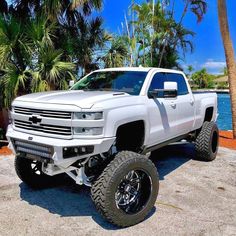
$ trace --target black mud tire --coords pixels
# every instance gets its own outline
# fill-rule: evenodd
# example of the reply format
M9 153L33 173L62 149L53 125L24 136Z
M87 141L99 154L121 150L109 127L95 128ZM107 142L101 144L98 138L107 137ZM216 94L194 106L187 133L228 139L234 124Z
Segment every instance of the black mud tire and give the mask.
M15 156L15 170L19 178L26 184L30 187L34 189L40 189L52 186L54 178L43 173L41 169L42 163L37 161L33 161L29 159L25 158L23 154Z
M196 154L196 158L203 161L213 161L216 157L218 151L219 137L219 133L217 125L216 126L215 122L204 122L204 123L196 139L195 146Z
M146 157L130 151L122 151L116 155L114 159L111 161L91 187L91 196L99 213L107 220L111 223L120 227L126 227L137 224L145 219L145 218L154 206L158 194L159 186L159 177L155 165ZM121 181L126 181L127 176L131 173L140 173L140 178L138 182L139 182L141 186L137 195L137 199L127 205L120 207L116 197L117 191L120 195L120 189L124 183Z

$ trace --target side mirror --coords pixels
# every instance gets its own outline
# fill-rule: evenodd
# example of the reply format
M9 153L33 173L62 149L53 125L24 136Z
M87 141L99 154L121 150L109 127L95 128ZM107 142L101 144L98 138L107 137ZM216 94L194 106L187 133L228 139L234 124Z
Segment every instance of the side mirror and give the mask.
M154 89L154 90L149 92L149 96L153 98L176 98L177 96L177 83L175 82L164 82L164 89Z
M164 82L164 93L163 97L166 98L173 98L177 97L177 92L178 88L177 87L177 83L175 82Z
M69 86L70 88L75 84L74 80L70 80L69 82Z

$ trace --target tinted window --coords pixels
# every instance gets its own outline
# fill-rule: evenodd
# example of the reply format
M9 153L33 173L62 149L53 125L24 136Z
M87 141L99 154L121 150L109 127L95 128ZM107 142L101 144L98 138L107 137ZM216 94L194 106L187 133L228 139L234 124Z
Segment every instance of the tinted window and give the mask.
M164 82L166 78L166 77L165 73L156 73L153 78L151 84L149 88L149 91L153 91L155 89L164 89Z
M188 90L187 85L184 78L181 74L169 73L156 73L153 78L150 86L149 91L151 91L155 89L164 89L164 81L175 82L177 83L178 91L178 95L183 95L188 94Z
M175 82L177 82L178 91L178 95L183 95L188 94L188 90L186 82L184 78L181 74L170 73L166 73L167 79L166 81Z

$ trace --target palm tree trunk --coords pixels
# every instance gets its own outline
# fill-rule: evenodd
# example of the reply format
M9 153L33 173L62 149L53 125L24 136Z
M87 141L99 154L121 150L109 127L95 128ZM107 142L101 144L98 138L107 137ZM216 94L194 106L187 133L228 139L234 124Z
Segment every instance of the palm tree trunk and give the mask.
M133 52L131 44L132 44L130 33L129 29L128 22L126 15L127 14L124 14L126 29L128 38L130 53L130 65L128 66L132 67L133 65ZM134 32L134 27L132 22L132 29ZM134 33L133 32L132 37L134 37Z
M229 78L230 91L231 103L232 111L233 131L233 135L235 139L236 137L236 67L235 60L234 51L232 43L230 36L228 23L227 12L226 1L224 0L218 0L218 15L221 33L224 46L225 54L226 58L226 62L228 70Z
M162 50L160 56L158 67L160 68L162 63L163 55L164 57L165 48L167 44L167 40L165 40Z
M182 24L183 20L186 15L189 5L189 1L186 2L186 3L183 11L179 22L178 25L179 26ZM174 51L176 49L178 41L178 39L176 39L174 43L174 47L173 45ZM173 12L172 15L171 17L173 17ZM175 38L177 34L178 33L176 33Z
M150 55L151 66L153 66L153 43L154 39L153 35L150 35L151 40L151 44ZM154 23L155 9L155 0L153 0L152 5L152 27L154 33Z
M145 46L145 41L144 32L144 28L143 31L143 65L145 68L146 65L145 55L146 57L145 53L146 55Z
M179 22L178 24L181 25L183 20L186 15L188 9L189 3L189 1L187 1L185 5L184 9Z

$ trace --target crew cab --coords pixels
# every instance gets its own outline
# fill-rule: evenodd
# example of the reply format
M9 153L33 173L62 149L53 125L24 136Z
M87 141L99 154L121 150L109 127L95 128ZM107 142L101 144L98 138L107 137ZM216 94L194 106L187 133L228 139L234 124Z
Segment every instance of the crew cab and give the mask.
M217 97L215 93L193 93L183 72L169 69L138 67L140 68L116 68L96 70L78 81L67 91L53 91L26 95L17 98L13 101L11 114L12 124L8 126L7 136L10 147L16 155L15 162L16 171L21 180L33 188L43 187L54 181L58 174L67 173L77 184L91 186L91 192L92 198L98 210L108 221L124 228L142 221L154 205L157 197L159 187L158 172L149 157L150 152L168 144L184 140L195 143L196 157L205 161L215 160L218 148L218 129L215 123L217 116Z

